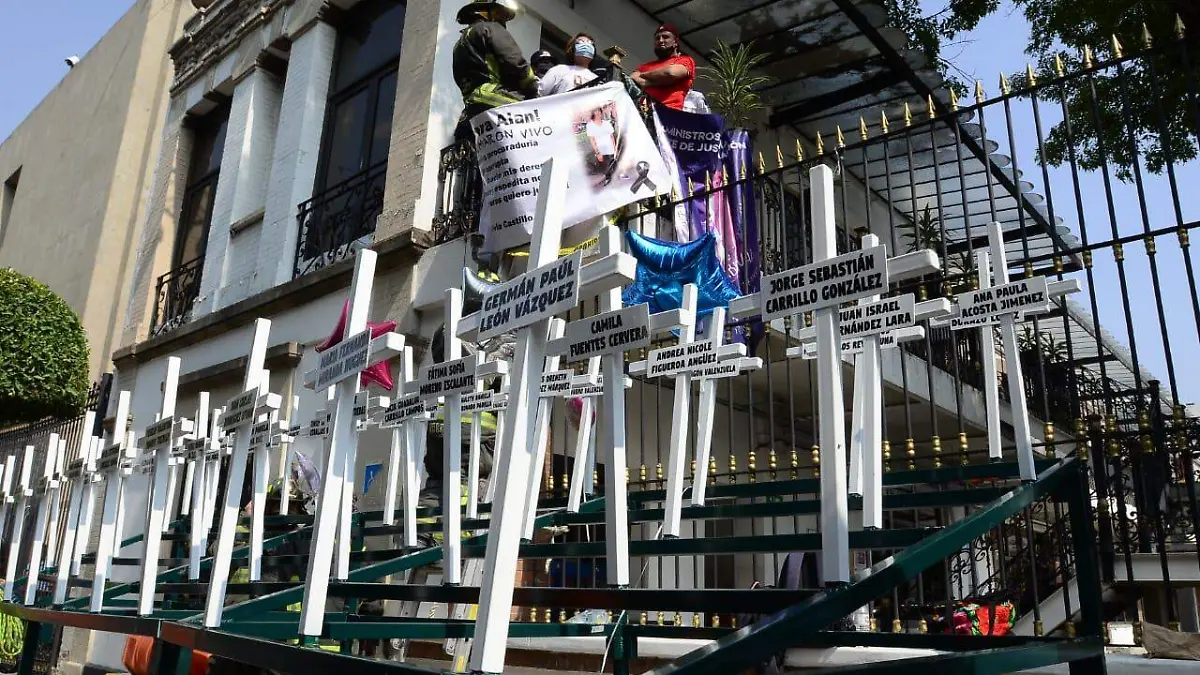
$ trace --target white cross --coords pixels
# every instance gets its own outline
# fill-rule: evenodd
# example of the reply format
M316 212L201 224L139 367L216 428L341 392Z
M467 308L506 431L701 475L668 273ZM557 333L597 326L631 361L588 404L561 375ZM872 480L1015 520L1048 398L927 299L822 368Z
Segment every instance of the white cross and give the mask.
M707 428L706 435L697 437L697 471L702 457L705 471L693 480L693 504L697 503L695 495L699 489L699 505L704 503L704 484L707 474L707 459L711 446L711 428L715 403L715 384L712 377L704 377L705 371L731 372L716 366L732 364L734 372L759 367L762 360L754 359L742 364L747 349L741 344L723 345L724 319L723 307L717 321L710 321L708 338L696 341L698 290L694 284L688 284L683 287L680 313L684 327L676 345L651 351L647 360L631 364L630 373L644 373L649 377L673 377L675 381L675 395L672 412L672 428L667 466L667 481L663 536L680 537L688 428L690 421L691 386L694 379L702 382L701 418Z
M14 510L12 535L9 539L10 544L6 569L4 597L9 602L15 602L14 590L17 576L17 566L19 558L25 518L25 514L29 498L33 496L33 492L30 488L30 476L32 468L33 455L35 451L34 446L28 445L25 449L22 461L20 476L14 487L15 506ZM10 468L6 473L12 473Z
M82 523L82 506L84 495L91 483L95 465L91 460L93 440L90 434L96 415L95 411L88 411L85 415L78 453L78 457L70 462L64 475L64 481L68 481L72 487L68 507L67 518L63 536L63 541L58 560L53 604L57 606L64 604L69 587L69 580L79 528Z
M950 302L944 298L918 303L912 294L882 299L880 294L874 294L839 310L838 320L841 355L852 357L855 365L850 444L848 494L863 497L863 528L880 530L883 526L882 492L882 428L883 400L881 354L883 335L891 345L925 336L923 327L916 325L919 321L947 316L951 313ZM814 329L806 328L794 335L803 346L787 350L788 357L805 357L815 337ZM895 258L888 260L890 281L895 282L914 275L914 270L891 272ZM862 239L862 249L876 248L880 243L877 235L869 234ZM940 270L940 260L932 262Z
M1036 478L1031 427L1024 386L1016 328L1018 316L1028 317L1052 311L1056 306L1051 299L1081 291L1081 284L1075 279L1051 282L1042 276L1010 282L1002 226L996 221L988 227L990 256L977 255L980 279L980 290L957 295L957 321L952 322L952 329L959 330L981 326L985 356L986 401L988 406L989 434L989 454L994 460L1001 456L999 429L999 400L995 375L993 322L998 321L1005 358L1018 462L1022 479L1029 482ZM988 272L989 256L992 272ZM992 361L991 368L987 368L987 361Z
M483 578L471 663L472 670L503 672L516 569L526 503L525 485L533 458L529 435L536 422L536 394L546 353L550 317L573 308L581 296L602 295L603 311L618 308L620 303L620 286L634 279L636 263L631 256L618 254L612 246L601 254L605 256L583 268L570 269L571 258L556 262L561 236L568 171L551 160L545 163L537 186L539 191L528 265L531 271L497 288L484 299L483 310L464 319L458 336L465 337L480 329L484 338L515 329L517 337L511 370L508 418L497 448L503 465L494 470L496 488L484 567L489 571ZM624 471L607 471L608 492L613 498L607 519L610 551L628 528L625 507L616 496L624 494ZM607 458L624 466L624 412L622 408L615 419L602 419L606 436L621 440ZM515 307L532 299L544 300L543 311L521 312ZM609 381L624 377L623 364L613 362ZM611 579L621 583L621 568L610 568ZM623 388L611 387L605 392L620 391L623 403ZM553 272L570 272L565 280ZM607 240L616 243L615 230Z
M65 437L60 436L55 459L53 477L57 483L57 489L53 490L49 502L45 551L42 566L45 567L57 558L59 543L59 524L65 485L63 479L65 469L67 450L67 441Z
M283 440L290 440L287 434L287 423L279 421L279 408L270 406L273 400L268 403L268 411L259 415L258 420L250 429L249 451L251 456L253 472L252 481L251 522L249 541L249 581L254 582L261 581L262 551L266 497L270 475L269 455L272 449L279 446ZM261 383L269 383L269 371L263 371L261 378Z
M59 489L59 476L56 470L59 454L61 450L58 433L51 433L48 439L43 474L34 487L32 495L36 505L36 515L29 561L27 566L24 602L25 606L34 606L36 594L39 583L38 576L41 570L42 559L51 502ZM14 539L13 548L19 548L20 539Z
M162 535L167 514L170 466L177 441L184 435L193 432L193 421L175 417L176 400L181 361L178 357L169 357L167 361L163 389L162 406L158 421L146 427L141 443L148 459L152 462L148 509L143 534L143 558L141 568L138 608L139 615L148 616L153 612L157 574Z
M7 537L6 526L11 504L15 503L17 497L13 495L13 484L17 458L15 454L10 454L5 458L5 462L0 471L0 511L0 540L12 540ZM13 572L9 572L5 578L13 578ZM0 595L7 597L6 591L0 590Z
M70 572L71 576L79 576L82 565L82 558L91 534L91 530L94 517L96 486L101 479L100 475L96 470L96 465L102 449L104 440L102 436L89 436L89 452L86 462L85 477L82 500L82 509L77 534L77 539L74 546ZM103 410L97 413L103 415Z
M100 451L96 464L97 473L105 482L105 490L102 503L101 526L94 568L90 612L97 613L103 611L103 592L107 581L112 558L119 543L118 516L121 504L124 479L131 474L137 447L127 426L130 403L130 391L120 391L114 421L114 428L109 445Z
M476 392L462 398L463 413L472 415L467 485L468 489L466 519L477 519L479 505L483 497L479 492L479 479L482 448L482 426L485 413L495 413L497 421L497 439L499 434L501 416L507 405L507 393L493 392L487 388L485 379L482 375L478 378ZM502 361L495 361L501 371L492 376L499 378L503 382L507 377L509 363ZM493 454L493 467L495 458Z
M578 512L585 494L590 495L594 492L592 485L596 462L596 429L592 418L596 399L603 396L605 383L599 374L600 364L599 357L592 357L589 361L588 373L572 378L571 388L566 393L567 398L581 398L581 417L576 439L576 452L568 498L568 512ZM625 390L632 388L634 382L627 376L624 381Z
M343 341L320 356L320 368L305 375L304 386L320 391L336 384L335 402L332 412L331 434L314 524L299 631L305 636L316 637L321 634L336 536L342 510L349 511L348 491L353 489L353 469L356 456L356 425L353 414L355 395L360 391L360 373L372 364L397 356L404 347L404 336L391 332L373 340L367 322L377 257L374 251L366 249L357 252L350 294L350 301Z
M570 371L558 371L561 356L551 353L545 360L544 372L540 385L533 437L533 461L530 465L526 489L526 503L522 533L522 540L531 542L534 537L534 527L541 484L540 476L544 465L549 437L550 418L553 410L553 399L568 392L574 374ZM560 319L552 319L548 336L551 344L565 335L566 322ZM562 390L556 388L548 379L560 378Z
M276 409L282 404L279 396L266 393L268 383L263 381L265 356L268 345L271 321L259 318L255 321L241 393L229 400L219 422L224 433L233 435L233 450L229 461L215 553L204 615L206 627L214 628L220 625L226 591L229 579L236 528L241 506L239 502L245 477L245 470L250 444L250 428L260 415L272 408Z
M814 334L818 346L819 442L821 450L821 506L822 568L826 584L848 583L850 572L847 477L841 347L838 305L885 292L892 278L935 272L941 267L936 254L927 250L887 259L885 250L880 245L837 256L833 174L829 167L823 165L812 168L809 174L812 189L813 263L770 276L763 275L760 293L735 300L730 306L734 317L751 316L759 312L765 322L814 311Z
M189 562L188 579L194 581L199 579L201 560L207 542L206 515L211 510L208 502L207 487L211 474L219 473L219 456L215 456L210 467L210 455L215 455L219 447L216 421L219 415L216 411L210 411L210 393L200 392L195 431L191 437L184 442L189 465L188 478L189 485L185 487L190 496L189 515L190 521L189 544Z
M299 413L300 397L296 394L292 400L290 420L297 422L289 427L288 434L292 439L284 445L281 460L282 465L281 490L278 515L286 515L290 512L291 482L291 469L294 458L295 449L294 444L295 439L302 435L302 431L299 421Z
M382 428L391 429L391 441L383 521L385 525L394 525L398 490L403 499L402 516L402 529L403 547L410 548L417 547L416 516L419 473L417 466L418 435L422 429L417 420L426 418L425 405L419 394L403 395L393 402L385 412L380 424ZM416 381L413 350L410 346L404 346L401 356L400 391L407 391Z

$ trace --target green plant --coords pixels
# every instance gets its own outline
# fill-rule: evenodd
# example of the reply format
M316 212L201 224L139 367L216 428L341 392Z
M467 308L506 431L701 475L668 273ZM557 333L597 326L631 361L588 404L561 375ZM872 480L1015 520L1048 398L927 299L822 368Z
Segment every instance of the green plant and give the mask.
M709 106L724 117L727 128L745 128L752 120L752 114L765 108L758 90L772 81L769 77L758 75L754 72L769 54L754 52L752 42L731 47L719 39L711 59L712 67L700 68L701 75L715 86L707 98Z
M89 351L86 335L75 312L47 286L10 268L0 269L0 427L50 416L70 415L79 410L84 403L88 387Z
M937 249L941 240L941 226L940 219L934 215L929 205L926 205L916 221L905 221L898 226L902 231L902 235L909 241L909 252L914 252L924 249Z

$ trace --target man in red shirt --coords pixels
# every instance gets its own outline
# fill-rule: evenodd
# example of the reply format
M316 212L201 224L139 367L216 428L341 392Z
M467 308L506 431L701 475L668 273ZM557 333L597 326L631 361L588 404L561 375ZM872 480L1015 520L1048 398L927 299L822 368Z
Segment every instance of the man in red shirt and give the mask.
M690 57L682 54L679 47L678 30L673 24L667 23L658 27L655 33L655 52L658 60L639 65L632 74L631 79L651 97L666 106L678 110L682 110L686 96L694 84L696 71L695 61Z

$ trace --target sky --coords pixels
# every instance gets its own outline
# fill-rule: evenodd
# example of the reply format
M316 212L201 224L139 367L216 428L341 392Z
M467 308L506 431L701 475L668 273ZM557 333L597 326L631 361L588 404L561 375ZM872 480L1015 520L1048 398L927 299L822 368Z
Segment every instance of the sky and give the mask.
M0 139L6 139L16 127L61 80L69 70L63 60L72 55L83 56L134 3L129 0L0 0L0 92L4 93L0 105Z
M1131 298L1129 316L1125 311L1121 284L1114 259L1108 250L1095 256L1095 282L1100 323L1123 345L1135 345L1140 366L1161 381L1164 391L1170 391L1170 374L1165 356L1166 345L1171 348L1179 403L1200 402L1200 379L1190 375L1200 353L1199 332L1192 306L1183 255L1174 235L1156 237L1162 303L1156 302L1146 249L1140 242L1125 245L1126 295ZM998 95L1000 70L1010 75L1023 72L1030 59L1024 52L1031 30L1024 17L1005 0L999 11L985 19L977 29L956 39L962 43L943 47L943 54L954 66L959 79L982 81L989 98ZM1038 194L1047 195L1046 183L1036 162L1036 129L1028 100L1013 103L1013 126L1019 166ZM1080 176L1086 229L1092 244L1113 240L1113 224L1109 217L1102 175L1093 173ZM1143 174L1147 218L1151 231L1178 225L1173 206L1175 199L1166 175ZM1049 170L1049 188L1057 215L1078 237L1081 229L1069 165ZM1143 232L1144 223L1136 186L1113 181L1113 190L1117 232L1122 236ZM1200 164L1193 162L1176 168L1184 223L1200 220L1200 205L1187 197L1200 183ZM999 142L1002 154L1009 155L1009 141L1001 105L989 106L987 119L989 139ZM1043 135L1062 118L1058 103L1040 103ZM1083 292L1072 298L1087 309L1091 303L1086 284ZM944 8L946 0L921 0L927 10ZM1169 340L1164 344L1158 309L1162 304ZM1099 55L1108 54L1106 45L1097 45ZM1193 254L1193 264L1200 268L1200 260ZM1131 323L1136 342L1129 340Z

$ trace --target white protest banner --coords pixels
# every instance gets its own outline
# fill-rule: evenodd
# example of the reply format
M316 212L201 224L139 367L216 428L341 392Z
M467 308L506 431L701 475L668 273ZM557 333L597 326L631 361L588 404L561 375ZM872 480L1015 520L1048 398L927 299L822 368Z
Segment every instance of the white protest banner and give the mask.
M483 299L478 339L485 340L524 327L574 308L578 302L582 251L576 253L526 273L489 291Z
M577 320L568 325L565 339L568 346L565 355L569 362L577 362L608 353L641 349L650 345L650 318L648 305L642 304L601 314L588 320Z
M877 246L855 251L776 274L763 276L761 284L763 320L768 321L837 305L881 293L888 285L888 273L885 247Z
M568 185L561 228L566 229L639 200L670 192L670 174L633 101L618 82L592 88L498 107L480 114L470 121L476 137L477 157L485 188L479 226L489 250L501 250L529 243L533 229L542 165L552 157L568 174ZM571 245L569 237L560 244Z

